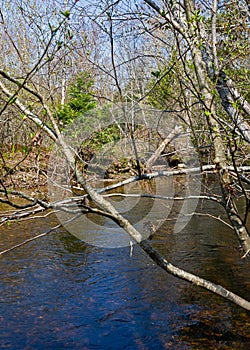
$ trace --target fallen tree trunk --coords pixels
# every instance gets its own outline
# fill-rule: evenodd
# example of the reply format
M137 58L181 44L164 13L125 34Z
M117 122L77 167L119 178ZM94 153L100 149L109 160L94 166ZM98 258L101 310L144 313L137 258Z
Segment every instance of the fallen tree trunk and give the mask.
M193 283L221 296L250 311L250 302L247 301L218 285L212 283L176 267L170 263L157 251L149 244L148 240L143 240L141 233L136 230L131 223L127 220L114 208L112 204L90 186L85 178L75 164L75 159L69 146L65 141L60 131L56 122L49 109L44 103L43 106L49 117L54 130L53 131L45 125L39 117L30 113L30 112L17 98L14 102L18 108L20 108L25 115L42 128L53 141L56 141L61 148L64 154L68 164L76 174L84 189L91 199L102 209L107 212L112 219L131 236L131 243L138 243L142 249L146 252L157 265L173 275ZM8 91L2 83L1 85L3 91L9 98L12 94ZM39 101L43 102L42 96ZM38 97L37 93L34 94Z
M146 164L146 168L149 169L150 169L160 156L164 150L166 146L170 144L173 139L180 134L180 128L177 126L175 126L174 130L163 140L157 149L151 157L147 160Z

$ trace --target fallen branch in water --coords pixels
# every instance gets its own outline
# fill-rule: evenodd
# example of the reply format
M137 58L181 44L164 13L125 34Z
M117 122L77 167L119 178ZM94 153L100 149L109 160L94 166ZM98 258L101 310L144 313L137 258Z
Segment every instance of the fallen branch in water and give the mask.
M22 104L17 97L13 102L13 96L16 97L16 95L9 91L4 84L0 82L2 91L14 105L18 107L26 117L41 128L53 141L58 143L67 161L67 166L71 168L76 174L77 179L80 179L81 184L88 195L97 205L97 206L130 235L131 239L138 243L143 250L147 253L156 264L166 271L177 277L193 283L221 296L250 311L250 303L220 286L196 276L173 265L169 262L157 251L153 248L147 240L143 240L141 234L121 215L117 211L112 205L101 196L102 193L112 189L112 186L103 190L98 192L91 187L79 169L77 169L75 162L75 157L60 131L56 120L54 119L53 114L45 103L44 98L34 91L29 88L28 92L34 95L41 103L50 121L51 128L42 121L39 117L29 110L26 106ZM137 180L146 179L150 179L162 176L183 175L183 174L200 173L201 168L194 168L192 169L184 169L172 171L162 171L149 174L143 174L128 181L125 183L130 183ZM40 234L2 252L1 255L22 245L44 236L67 223L65 222L60 224L48 231ZM241 223L237 221L238 216L232 212L230 207L230 218L237 229L240 238L242 237L241 232L242 227ZM202 171L217 171L216 166L206 166L202 167ZM19 86L19 82L12 79L11 81ZM152 4L152 1L147 1L148 4ZM234 166L231 171L235 171ZM25 83L21 86L25 87ZM82 212L78 214L83 215ZM69 219L74 220L75 218Z
M35 208L31 208L33 209L28 211L21 210L13 212L10 214L5 214L0 220L0 226L9 221L12 221L17 220L17 221L21 219L26 218L32 215L36 214L45 210L44 208L39 206L40 207Z
M203 165L201 168L199 167L188 168L168 170L164 170L141 174L141 176L135 175L137 176L132 176L124 180L115 183L100 189L95 190L100 194L116 189L135 182L141 180L149 180L160 177L169 177L179 175L183 175L196 174L200 175L207 172L211 172L216 173L216 165ZM250 172L250 166L242 166L237 168L238 172ZM236 169L232 166L225 167L227 170L234 173ZM85 190L80 187L73 187L73 190L77 190L79 194L79 192ZM249 182L250 184L250 180L245 180Z
M103 197L128 197L143 198L147 198L163 200L168 200L172 201L174 200L178 201L189 200L210 200L220 204L221 203L220 199L214 196L201 195L193 196L192 195L188 196L179 197L171 196L165 196L149 194L145 193L139 194L133 194L116 193L113 193L109 194L103 195Z

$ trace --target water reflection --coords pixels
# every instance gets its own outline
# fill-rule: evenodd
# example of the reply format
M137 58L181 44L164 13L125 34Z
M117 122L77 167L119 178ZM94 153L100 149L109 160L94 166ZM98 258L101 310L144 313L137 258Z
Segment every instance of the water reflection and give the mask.
M17 350L44 349L179 349L247 349L250 344L249 328L250 324L249 313L218 297L167 274L159 269L137 246L130 257L130 248L110 249L95 248L87 245L62 230L56 232L30 243L3 256L0 261L0 285L1 289L0 302L0 348ZM250 263L245 260L241 260L237 242L232 232L225 230L225 226L207 217L194 217L185 229L178 233L172 233L170 222L166 221L157 232L152 244L179 266L219 283L249 299ZM20 226L16 225L1 231L2 241L6 246L10 232L12 243L31 234L42 232L55 221L51 223L40 220L20 232Z

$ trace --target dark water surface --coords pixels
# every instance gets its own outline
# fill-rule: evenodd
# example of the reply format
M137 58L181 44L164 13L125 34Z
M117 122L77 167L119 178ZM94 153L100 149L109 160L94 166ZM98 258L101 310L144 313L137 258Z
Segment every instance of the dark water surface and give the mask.
M106 249L89 246L75 238L62 229L29 243L0 257L0 349L20 350L41 349L205 349L250 349L250 313L219 297L170 275L158 268L138 247L134 247L132 257L129 247L117 249ZM238 243L233 233L218 221L203 216L194 218L179 234L171 234L167 221L158 231L152 243L176 265L222 285L250 301L250 261L241 259L242 252L238 249ZM13 224L6 228L1 227L0 236L1 250L47 229L56 224L54 216L22 224ZM213 203L205 209L215 214Z

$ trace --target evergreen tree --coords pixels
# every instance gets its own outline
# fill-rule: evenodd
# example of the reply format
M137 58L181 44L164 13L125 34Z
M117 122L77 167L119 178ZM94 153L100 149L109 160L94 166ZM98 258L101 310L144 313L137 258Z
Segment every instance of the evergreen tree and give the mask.
M60 105L57 109L57 116L60 121L64 126L70 123L79 116L96 107L96 102L93 96L92 88L94 83L90 76L88 72L83 72L77 77L75 82L70 85L68 89L68 102L63 105Z

